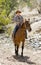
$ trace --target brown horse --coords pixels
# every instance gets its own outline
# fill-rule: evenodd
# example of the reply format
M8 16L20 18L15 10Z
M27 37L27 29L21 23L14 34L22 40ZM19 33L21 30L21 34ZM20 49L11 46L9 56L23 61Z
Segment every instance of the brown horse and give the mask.
M26 34L26 29L30 32L31 31L31 27L29 21L25 21L22 25L17 31L15 36L14 38L14 33L12 33L12 37L15 47L15 54L18 55L18 51L21 41L22 43L22 49L21 56L23 56L24 43Z

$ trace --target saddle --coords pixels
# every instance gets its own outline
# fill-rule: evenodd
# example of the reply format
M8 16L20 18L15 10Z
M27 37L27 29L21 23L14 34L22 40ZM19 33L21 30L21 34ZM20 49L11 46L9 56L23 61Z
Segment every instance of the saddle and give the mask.
M14 33L14 37L15 39L16 32L17 32L19 28L21 28L22 25L20 24L21 25L16 25L16 26L13 32ZM27 40L27 32L25 30L26 35L25 37ZM22 24L23 24L23 23L22 22Z

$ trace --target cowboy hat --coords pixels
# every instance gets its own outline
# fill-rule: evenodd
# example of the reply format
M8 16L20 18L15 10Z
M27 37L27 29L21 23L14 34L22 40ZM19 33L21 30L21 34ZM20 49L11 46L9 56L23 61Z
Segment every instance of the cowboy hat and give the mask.
M20 12L22 11L18 10L14 13L18 14L16 13L22 13Z

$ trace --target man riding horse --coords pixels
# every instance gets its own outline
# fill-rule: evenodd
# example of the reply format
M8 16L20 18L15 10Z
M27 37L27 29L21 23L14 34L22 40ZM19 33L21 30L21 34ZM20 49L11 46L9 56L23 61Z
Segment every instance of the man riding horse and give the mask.
M16 22L16 26L13 33L14 33L14 38L17 31L22 25L24 21L24 20L20 13L22 12L18 10L17 10L14 17L14 22ZM27 32L25 30L26 34L25 38L27 39Z

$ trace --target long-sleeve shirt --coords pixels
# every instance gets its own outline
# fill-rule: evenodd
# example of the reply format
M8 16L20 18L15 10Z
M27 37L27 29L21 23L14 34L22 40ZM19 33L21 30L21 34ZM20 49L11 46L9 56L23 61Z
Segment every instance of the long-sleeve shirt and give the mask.
M20 24L23 23L23 18L20 14L19 17L17 14L14 18L15 23L16 22L19 22Z

